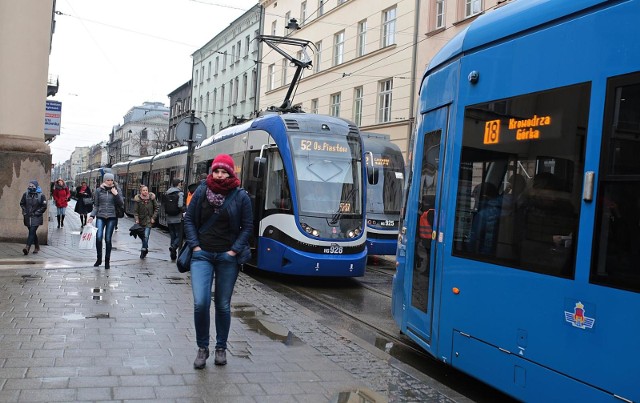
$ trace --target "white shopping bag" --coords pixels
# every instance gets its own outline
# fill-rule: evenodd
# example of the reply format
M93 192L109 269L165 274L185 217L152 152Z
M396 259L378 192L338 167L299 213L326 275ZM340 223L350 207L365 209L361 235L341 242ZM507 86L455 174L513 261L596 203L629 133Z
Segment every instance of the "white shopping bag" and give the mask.
M90 250L95 248L95 239L97 232L97 228L92 225L85 225L80 235L79 249L85 249Z

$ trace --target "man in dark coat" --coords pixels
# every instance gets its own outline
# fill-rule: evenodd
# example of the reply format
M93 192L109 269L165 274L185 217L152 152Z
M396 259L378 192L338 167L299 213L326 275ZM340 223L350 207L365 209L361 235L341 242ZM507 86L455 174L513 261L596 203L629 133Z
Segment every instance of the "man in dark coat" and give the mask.
M47 201L36 179L29 182L27 190L23 195L20 204L22 211L24 224L28 229L28 236L26 246L23 250L24 255L28 255L31 245L35 245L33 253L38 253L40 249L37 234L37 228L43 224L43 215L47 207Z

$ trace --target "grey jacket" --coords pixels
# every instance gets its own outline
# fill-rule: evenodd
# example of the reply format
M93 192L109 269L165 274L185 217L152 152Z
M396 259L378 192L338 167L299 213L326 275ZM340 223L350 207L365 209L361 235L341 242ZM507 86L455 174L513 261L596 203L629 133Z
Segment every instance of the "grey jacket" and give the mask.
M171 187L164 193L168 193L179 192L178 205L179 209L183 209L184 205L184 194L181 189L180 189L176 187ZM183 216L182 214L181 214L173 216L171 215L166 215L166 223L169 224L177 224L181 223Z
M118 216L116 214L115 203L117 203L124 208L124 200L120 188L116 187L118 195L114 197L109 188L109 191L101 185L94 193L94 202L93 209L90 214L91 217L110 218L114 218Z

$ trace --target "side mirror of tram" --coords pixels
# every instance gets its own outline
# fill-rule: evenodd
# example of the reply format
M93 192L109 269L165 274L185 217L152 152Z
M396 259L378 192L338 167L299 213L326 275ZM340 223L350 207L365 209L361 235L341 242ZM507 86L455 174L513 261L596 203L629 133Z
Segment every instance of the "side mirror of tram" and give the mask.
M266 169L266 167L267 159L263 157L257 157L254 159L253 168L253 176L256 178L262 178Z

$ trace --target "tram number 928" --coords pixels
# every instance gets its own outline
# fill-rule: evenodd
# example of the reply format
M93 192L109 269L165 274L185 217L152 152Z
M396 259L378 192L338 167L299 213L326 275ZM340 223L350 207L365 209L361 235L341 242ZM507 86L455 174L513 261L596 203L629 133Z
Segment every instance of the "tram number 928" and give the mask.
M339 245L334 243L328 248L325 248L324 251L325 254L342 254L343 252L343 247Z

